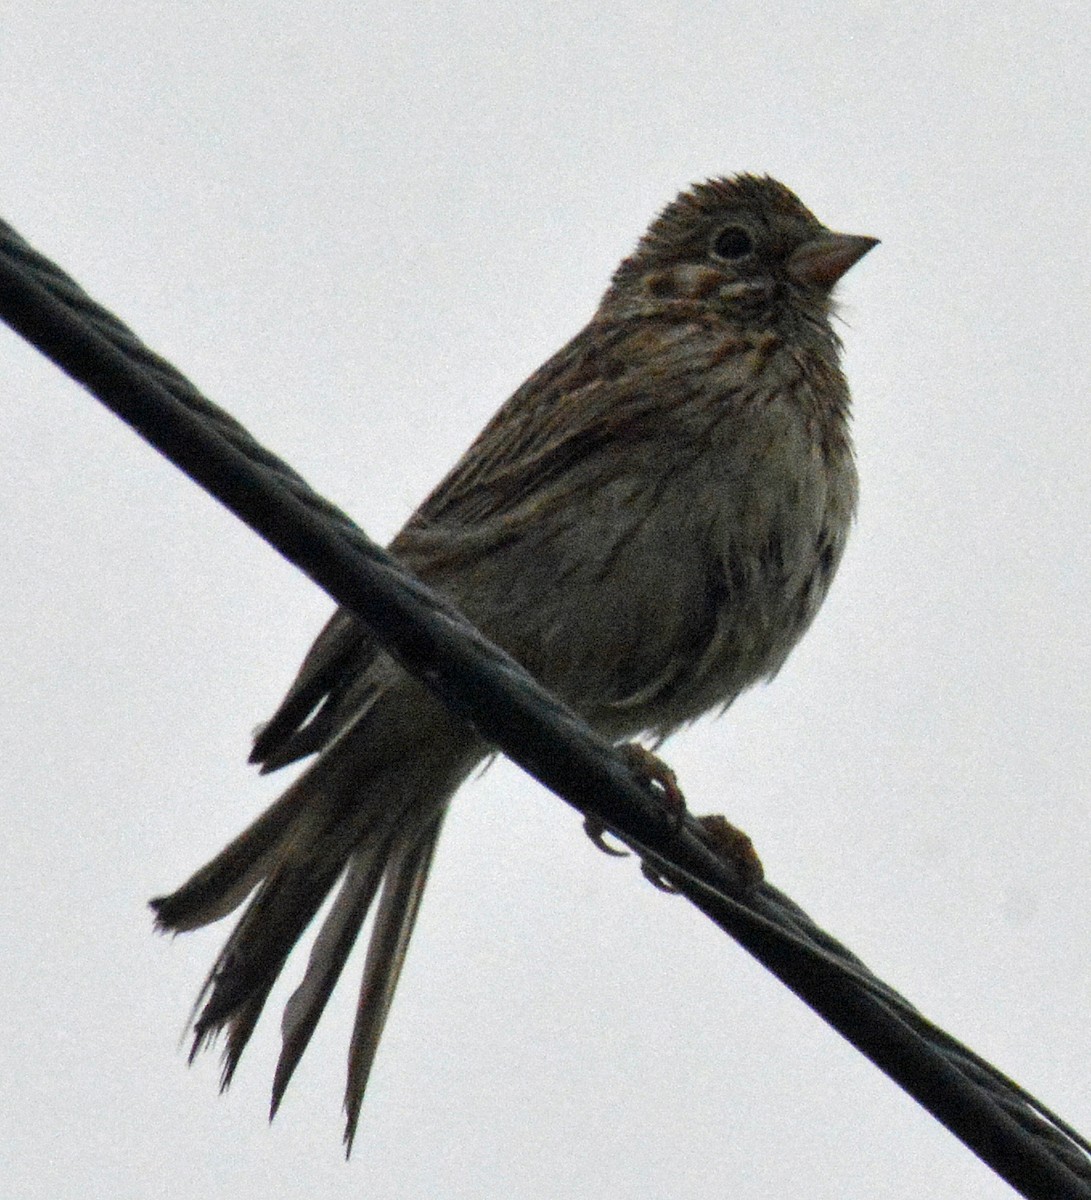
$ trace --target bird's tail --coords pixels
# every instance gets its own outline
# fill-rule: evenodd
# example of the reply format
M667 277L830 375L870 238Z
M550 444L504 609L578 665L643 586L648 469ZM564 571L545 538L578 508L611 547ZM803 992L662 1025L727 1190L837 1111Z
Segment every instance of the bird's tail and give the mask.
M345 1097L346 1149L350 1149L367 1081L407 948L448 801L480 755L468 748L466 736L430 736L391 755L391 740L367 738L375 730L352 730L335 742L265 813L173 894L151 901L159 930L179 932L212 923L252 896L213 966L194 1007L192 1057L222 1031L224 1036L222 1087L228 1085L269 994L291 950L340 878L340 889L316 937L302 981L286 1005L282 1023L283 1044L274 1079L271 1113L275 1113L377 894L382 892L367 954L349 1057Z

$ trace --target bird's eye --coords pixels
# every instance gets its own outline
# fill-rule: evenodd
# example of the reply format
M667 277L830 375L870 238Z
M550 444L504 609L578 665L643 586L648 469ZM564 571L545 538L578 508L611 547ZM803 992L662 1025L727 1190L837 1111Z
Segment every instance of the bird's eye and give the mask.
M738 260L750 254L754 248L754 242L750 233L743 227L736 225L730 225L721 230L716 236L712 245L712 252L719 257L729 260Z

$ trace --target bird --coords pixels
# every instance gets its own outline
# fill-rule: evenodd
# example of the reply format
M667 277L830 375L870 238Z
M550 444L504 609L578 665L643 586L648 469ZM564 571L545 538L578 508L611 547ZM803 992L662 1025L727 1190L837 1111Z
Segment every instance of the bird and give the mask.
M616 270L595 313L581 331L518 388L389 544L392 554L606 737L621 744L643 736L655 744L704 713L725 710L745 689L774 676L817 613L838 567L856 510L858 486L832 289L878 239L831 231L785 185L766 175L742 174L696 182L665 207ZM158 930L177 933L208 925L246 904L197 997L191 1056L224 1035L222 1086L227 1087L287 957L335 887L335 898L312 944L303 977L285 1006L270 1114L274 1115L371 909L375 910L348 1056L344 1144L350 1153L367 1084L449 803L470 773L493 753L471 726L395 662L360 618L341 607L323 628L279 707L255 736L250 760L267 773L304 758L314 759L269 808L176 891L151 901Z

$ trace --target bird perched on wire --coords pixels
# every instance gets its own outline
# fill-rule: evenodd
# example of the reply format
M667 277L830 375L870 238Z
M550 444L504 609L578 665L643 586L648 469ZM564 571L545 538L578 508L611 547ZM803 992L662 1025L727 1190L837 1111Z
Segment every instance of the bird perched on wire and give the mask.
M856 503L857 481L849 430L849 395L831 322L833 286L877 241L829 231L782 183L743 174L694 185L663 210L619 268L589 324L518 389L391 543L390 551L608 738L620 740L644 733L658 739L776 672L816 614L839 564ZM318 757L270 808L177 891L152 902L160 929L178 931L204 926L250 900L212 969L195 1009L194 1050L224 1032L224 1084L228 1083L288 954L335 885L338 894L315 940L303 979L286 1005L272 1104L274 1113L372 905L378 899L348 1060L346 1145L351 1146L365 1089L448 804L469 773L490 751L471 727L399 667L350 611L337 611L311 648L282 704L256 737L251 758L266 772L312 754Z

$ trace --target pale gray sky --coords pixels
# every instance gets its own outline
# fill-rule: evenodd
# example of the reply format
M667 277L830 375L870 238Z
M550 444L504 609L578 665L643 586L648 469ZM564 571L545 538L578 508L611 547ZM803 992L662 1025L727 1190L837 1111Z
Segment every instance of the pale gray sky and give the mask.
M510 391L589 316L612 270L658 208L694 178L749 169L779 175L831 226L884 239L841 288L863 491L858 527L824 613L775 683L667 744L693 808L724 811L754 836L770 876L922 1008L1084 1129L1091 1129L1088 778L1091 714L1088 126L1087 5L805 4L475 4L123 3L8 4L0 18L0 213L378 537L388 538ZM464 790L453 809L348 1166L340 1158L340 1098L353 984L338 993L271 1129L264 1120L280 1024L272 1006L226 1099L211 1055L188 1071L176 1039L225 927L171 941L153 937L145 899L176 885L278 791L244 766L250 728L268 715L329 608L324 597L33 351L0 329L4 425L0 771L2 1187L17 1197L619 1197L999 1197L1011 1194L961 1146L682 901L651 890L632 865L596 854L569 810L504 763Z

